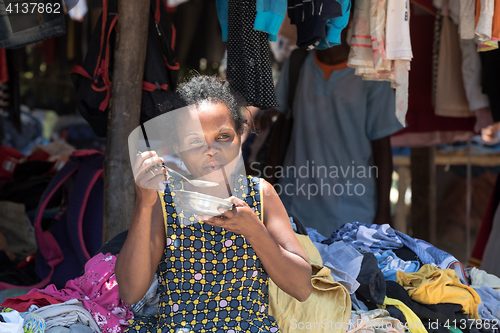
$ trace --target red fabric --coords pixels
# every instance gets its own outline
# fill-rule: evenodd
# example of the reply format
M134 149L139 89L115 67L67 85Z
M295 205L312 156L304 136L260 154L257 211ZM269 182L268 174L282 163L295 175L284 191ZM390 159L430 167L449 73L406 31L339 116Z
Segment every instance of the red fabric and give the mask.
M442 117L434 115L434 108L432 104L432 80L433 56L432 52L433 46L435 17L422 10L418 10L418 16L415 12L416 8L412 5L410 24L412 48L414 57L411 63L411 69L409 75L409 91L408 112L406 118L409 126L394 134L394 136L410 133L435 132L439 131L474 132L475 118L462 118Z
M474 247L471 256L470 255L468 266L473 267L479 268L481 264L485 249L493 226L493 219L497 208L494 204L496 185L493 190L482 222L481 227L478 233ZM497 182L499 181L497 178Z
M39 306L39 307L48 306L48 305L62 303L63 301L57 298L37 292L33 292L29 294L6 299L0 306L4 307L8 307L13 309L19 312L26 312L32 304Z
M9 77L7 65L6 50L4 49L0 49L0 82L5 83L7 83L9 79Z
M0 185L12 179L14 171L17 166L21 161L24 156L23 154L14 148L6 146L0 146Z

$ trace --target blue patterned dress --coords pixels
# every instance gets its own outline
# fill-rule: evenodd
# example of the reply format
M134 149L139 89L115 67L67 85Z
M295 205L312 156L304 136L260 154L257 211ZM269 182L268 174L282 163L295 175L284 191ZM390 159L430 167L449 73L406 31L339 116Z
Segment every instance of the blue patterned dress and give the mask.
M244 236L198 221L189 213L176 210L177 199L173 190L183 190L183 181L170 177L162 201L166 230L166 247L157 272L158 276L160 298L158 314L153 317L137 318L130 322L127 333L208 332L222 332L226 333L243 332L279 332L278 326L274 318L268 314L268 276L253 249ZM262 222L261 179L250 176L237 176L234 182L233 195L247 202Z

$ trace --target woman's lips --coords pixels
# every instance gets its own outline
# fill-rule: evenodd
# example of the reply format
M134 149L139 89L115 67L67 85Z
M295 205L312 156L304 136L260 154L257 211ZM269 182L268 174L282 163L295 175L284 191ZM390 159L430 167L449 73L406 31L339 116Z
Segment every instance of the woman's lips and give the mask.
M203 168L203 169L208 171L209 172L213 172L218 170L221 169L222 165L210 165Z

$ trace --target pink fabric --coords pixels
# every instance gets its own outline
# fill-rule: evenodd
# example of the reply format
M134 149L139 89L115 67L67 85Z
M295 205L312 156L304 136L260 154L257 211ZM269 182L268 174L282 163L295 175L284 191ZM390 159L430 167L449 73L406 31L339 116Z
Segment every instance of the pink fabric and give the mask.
M89 312L99 326L103 333L115 333L120 332L129 326L127 320L133 318L133 314L130 307L121 300L118 293L118 285L115 278L114 269L116 260L116 256L109 254L104 255L99 253L88 261L85 266L85 272L82 276L67 282L64 289L59 290L52 284L42 290L34 289L29 292L38 292L58 298L64 301L72 299L78 299Z

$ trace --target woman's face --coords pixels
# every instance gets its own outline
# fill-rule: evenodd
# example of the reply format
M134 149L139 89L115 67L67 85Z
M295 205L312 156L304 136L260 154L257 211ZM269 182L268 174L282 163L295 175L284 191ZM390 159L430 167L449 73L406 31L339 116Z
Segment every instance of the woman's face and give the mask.
M224 165L226 174L230 174L233 170L239 156L241 144L241 136L236 132L234 119L231 116L228 109L225 105L218 103L213 103L207 101L196 107L191 107L181 114L179 118L178 135L178 143L175 148L176 151L193 177L220 183L224 182L224 177L220 169Z

